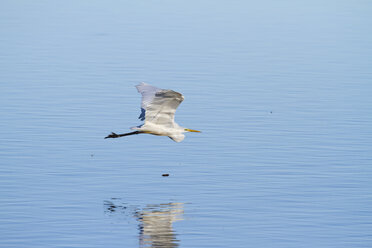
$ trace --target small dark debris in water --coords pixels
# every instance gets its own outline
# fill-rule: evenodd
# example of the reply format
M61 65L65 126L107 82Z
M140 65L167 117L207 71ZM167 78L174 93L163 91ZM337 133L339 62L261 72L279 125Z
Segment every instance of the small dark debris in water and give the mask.
M163 177L168 177L170 175L168 174L162 174Z
M272 114L272 111L269 112Z
M95 154L91 154L91 157L95 156L93 155Z

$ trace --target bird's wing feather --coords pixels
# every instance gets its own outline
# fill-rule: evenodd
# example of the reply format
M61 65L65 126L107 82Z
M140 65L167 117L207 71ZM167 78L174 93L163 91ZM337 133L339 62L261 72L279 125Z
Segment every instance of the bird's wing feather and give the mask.
M136 86L136 87L139 93L141 93L142 97L141 108L141 113L139 117L140 120L145 120L145 113L148 106L153 100L157 92L158 92L162 90L158 88L143 82Z
M142 94L141 115L138 119L145 120L145 123L152 123L158 125L162 125L168 127L173 128L177 125L174 121L174 116L177 108L184 99L183 95L179 93L172 90L168 90L160 89L145 83L142 83L136 86L137 90Z
M145 123L150 122L158 125L162 125L170 128L174 128L177 124L174 123L174 116L177 108L185 98L179 93L172 90L161 90L155 94L155 96L152 101L147 107L145 116L146 116Z

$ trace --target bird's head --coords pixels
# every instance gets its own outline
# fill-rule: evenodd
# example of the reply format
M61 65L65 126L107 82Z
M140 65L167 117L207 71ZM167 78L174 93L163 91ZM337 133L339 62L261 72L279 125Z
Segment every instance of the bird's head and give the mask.
M184 131L187 132L201 132L201 131L189 129L187 128L185 128Z

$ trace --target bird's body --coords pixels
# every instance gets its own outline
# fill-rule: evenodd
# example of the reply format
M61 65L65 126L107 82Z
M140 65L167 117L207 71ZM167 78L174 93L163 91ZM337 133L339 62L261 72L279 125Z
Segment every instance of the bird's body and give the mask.
M178 127L165 128L161 126L151 123L145 123L145 124L139 127L134 127L132 128L144 133L147 133L160 136L167 136L173 140L177 142L178 142L182 141L185 137L183 133L185 132L185 129L177 125Z
M137 90L142 95L141 112L139 119L144 121L144 124L131 128L137 131L120 135L113 133L105 138L115 138L135 134L146 133L161 136L167 136L177 142L181 142L185 137L183 133L188 132L200 132L200 131L184 128L178 125L174 120L174 116L177 108L184 99L183 95L172 90L168 90L160 89L145 83L142 83L136 86Z

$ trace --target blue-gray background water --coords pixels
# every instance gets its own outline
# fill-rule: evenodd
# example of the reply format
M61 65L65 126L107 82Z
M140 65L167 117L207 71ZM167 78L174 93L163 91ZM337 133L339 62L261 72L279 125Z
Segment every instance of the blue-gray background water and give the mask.
M284 247L372 247L372 5L370 1L208 1L5 1L0 6L0 247ZM112 131L122 133L141 123L137 118L140 112L140 97L134 86L142 81L163 88L182 92L186 97L176 113L176 121L184 127L201 130L202 134L190 132L181 144L164 137L142 135L113 139L102 139Z

